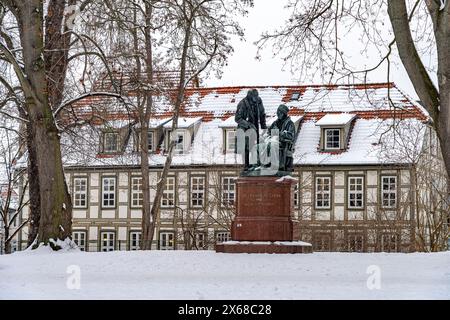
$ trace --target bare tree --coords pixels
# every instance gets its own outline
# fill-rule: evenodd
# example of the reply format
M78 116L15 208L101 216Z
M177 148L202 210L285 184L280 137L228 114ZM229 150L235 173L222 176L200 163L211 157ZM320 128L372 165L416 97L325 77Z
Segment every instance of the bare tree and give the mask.
M12 75L9 79L0 74L0 82L12 96L20 96L15 100L21 100L17 105L21 119L25 122L27 129L27 140L29 167L28 172L30 187L31 228L29 242L33 242L38 234L37 243L49 243L55 249L59 249L56 239L64 239L71 236L71 217L72 207L71 200L65 181L61 156L60 131L57 120L67 108L77 101L89 96L103 94L84 91L81 95L72 89L78 86L67 87L69 63L80 57L90 55L102 57L101 50L97 45L98 52L87 51L85 46L86 36L82 37L74 32L69 25L72 15L66 10L78 3L82 11L91 1L81 1L75 0L63 1L53 0L43 1L37 0L29 1L1 0L0 5L0 62L5 65L6 74ZM78 45L81 49L70 57L71 49ZM81 88L87 89L83 82ZM83 76L87 73L85 66Z
M392 217L392 210L382 208L381 203L377 217L380 225L401 236L400 224L409 219L412 210L413 236L415 249L419 251L435 252L445 250L447 244L448 234L447 220L449 206L447 192L448 184L442 154L434 128L420 123L416 120L394 121L398 124L384 123L379 129L385 131L381 139L381 146L380 155L385 163L408 163L410 167L410 190L401 191L397 200L399 208Z
M3 119L3 123L0 129L0 224L1 228L0 235L3 239L2 244L3 246L0 251L7 254L11 253L11 243L16 236L29 221L27 219L20 221L20 214L22 210L28 203L25 198L27 183L21 186L21 182L26 174L26 169L16 165L21 156L21 143L20 135L16 128L17 121L11 125L11 119L7 120ZM19 192L19 187L23 188L22 192Z
M382 67L386 67L388 82L390 77L390 66L395 43L400 58L419 97L432 119L441 144L447 175L450 173L450 93L450 58L449 60L450 25L449 21L450 5L448 1L427 0L423 1L419 0L410 1L402 0L395 1L373 0L369 1L353 0L349 1L337 0L324 0L312 1L290 0L286 8L293 13L280 29L272 33L264 33L256 43L259 49L270 43L274 43L274 53L282 55L286 62L291 64L293 70L300 71L300 78L318 73L330 82L346 78L350 79L361 78L366 80L368 73ZM365 55L369 64L373 63L370 67L359 70L352 66L351 56L355 51ZM385 25L387 12L392 29ZM438 85L433 84L432 77L437 74ZM345 38L360 40L350 42ZM378 55L375 64L374 55ZM432 63L423 63L425 59ZM367 56L370 50L372 55Z
M136 124L141 168L143 201L142 240L141 249L150 250L167 175L171 166L176 141L172 138L165 151L167 156L161 175L156 187L155 198L150 203L148 131L149 120L158 113L155 107L155 97L165 95L172 107L167 111L173 114L171 132L174 137L177 130L180 111L185 98L185 89L202 73L210 71L220 71L232 49L229 43L229 35L242 36L242 31L236 22L226 13L234 10L239 14L246 14L245 7L252 4L251 1L234 0L228 1L206 0L185 0L169 1L147 0L134 0L132 1L105 1L99 5L96 16L97 21L101 27L108 26L116 31L109 46L108 55L113 59L116 66L120 66L121 71L134 80L128 83L132 88L128 94L134 98L127 104L130 115ZM157 79L154 74L165 70L174 70L175 82L169 89ZM104 7L102 19L101 14L100 7Z

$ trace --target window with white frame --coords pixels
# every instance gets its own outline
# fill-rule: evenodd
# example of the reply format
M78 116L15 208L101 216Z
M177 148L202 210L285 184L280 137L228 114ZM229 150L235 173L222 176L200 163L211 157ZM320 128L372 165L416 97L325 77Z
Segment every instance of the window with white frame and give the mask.
M159 243L160 247L160 250L174 250L174 233L172 232L160 232L160 239Z
M86 251L86 232L84 231L74 231L72 235L73 239L73 240L78 247L81 251Z
M316 177L315 194L315 205L317 209L330 209L331 205L331 178L329 177Z
M74 208L86 208L87 204L87 185L88 181L87 178L83 177L84 178L74 178L73 204Z
M195 242L196 248L200 250L205 249L206 241L206 237L205 233L196 233L195 236Z
M234 130L227 129L229 130L226 130L226 152L235 152L236 140L235 141L236 134L236 130L232 129Z
M132 207L142 207L143 203L142 179L142 177L132 177L131 180L131 203Z
M109 153L118 152L119 150L119 134L116 132L105 132L103 138L103 150L105 153Z
M180 130L177 130L175 134L176 143L174 149L176 154L183 154L185 151L185 132Z
M105 208L113 208L115 207L116 187L116 178L114 177L103 177L102 180L102 207Z
M384 252L397 252L398 248L398 236L395 234L391 234L387 233L381 235L381 250Z
M229 241L231 238L230 232L220 232L216 233L216 241L217 243L221 243Z
M325 137L325 149L340 149L341 147L340 142L340 138L341 130L339 129L324 129Z
M154 132L152 131L148 131L148 151L152 152L155 151L154 140Z
M101 251L105 252L114 251L115 249L115 233L113 232L101 232Z
M205 178L203 177L191 177L191 206L194 207L201 207L204 205L205 187Z
M299 206L299 187L297 182L294 187L294 197L293 195L294 206L297 207Z
M231 206L234 204L235 200L235 178L233 177L222 177L222 205L225 206Z
M395 176L383 176L381 177L382 183L382 207L385 208L395 208L397 204L397 177Z
M349 208L360 209L364 207L364 178L362 177L348 177L348 206Z
M175 204L175 177L167 177L166 183L164 188L162 197L161 202L161 207L164 208L173 207Z
M16 240L12 240L11 243L11 252L15 252L18 251L19 247L18 245L18 241Z
M331 251L331 236L328 234L316 234L314 238L314 251Z
M359 234L350 234L347 239L348 251L351 252L362 252L364 248L364 239L363 235Z
M164 208L169 208L174 206L175 204L175 177L167 177L166 184L164 187L163 194L161 200L161 207Z
M130 232L130 250L134 251L136 250L140 250L141 232L139 231L134 231Z

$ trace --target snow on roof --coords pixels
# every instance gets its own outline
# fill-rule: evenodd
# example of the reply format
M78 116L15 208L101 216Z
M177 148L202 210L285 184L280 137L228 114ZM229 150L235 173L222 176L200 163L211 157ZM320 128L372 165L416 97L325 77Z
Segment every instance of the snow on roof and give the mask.
M376 165L388 163L403 164L411 163L411 160L400 156L393 157L393 151L383 152L395 148L395 139L380 142L387 134L382 134L392 128L405 128L395 135L404 139L414 135L421 141L420 134L413 131L424 127L428 116L417 104L408 99L393 83L345 86L310 86L256 87L265 106L268 126L274 119L278 106L283 103L289 106L289 114L294 122L302 120L295 146L294 163L298 165ZM233 165L240 166L242 162L241 156L231 153L224 153L223 129L236 127L234 116L237 105L251 87L227 87L223 88L208 88L188 89L179 120L179 128L188 128L195 124L200 124L191 144L184 154L173 156L173 166L206 165ZM139 155L133 151L133 139L129 138L125 154L117 155L104 155L98 154L99 133L86 132L80 136L86 137L86 141L75 141L69 137L63 138L65 162L67 166L116 166L139 165ZM320 125L331 124L336 125L345 124L353 120L354 124L351 129L347 149L333 152L324 152L319 150L320 138ZM164 164L166 157L163 153L149 154L149 162L151 166L160 166ZM169 108L156 119L157 123L172 116ZM395 107L400 107L394 110L388 102L388 91ZM297 91L300 95L298 100L290 101L291 97ZM172 121L168 121L162 127L171 129ZM410 146L422 145L413 141ZM397 126L391 126L395 120Z
M321 126L327 126L332 125L341 126L346 125L352 121L355 117L357 115L353 114L345 113L340 113L336 114L332 113L334 114L327 114L320 119L320 120L316 122L316 125Z
M164 117L162 118L152 118L149 120L148 127L150 129L154 129L158 128L163 125L169 122L172 118L173 117ZM139 128L140 126L139 122L136 126L136 128Z
M234 115L230 117L223 121L219 125L220 128L236 128L237 126L237 124L235 120L235 116Z
M290 115L301 114L305 112L355 112L392 111L392 106L400 110L418 111L424 116L423 110L419 110L416 104L392 83L377 83L373 84L347 85L321 85L299 86L231 87L186 89L186 97L185 113L203 113L210 114L214 117L228 117L234 113L239 102L246 96L249 89L256 88L263 102L266 112L269 116L275 115L279 104L286 104L290 110ZM300 93L299 100L291 100L292 93ZM388 92L393 104L389 105Z
M179 117L178 120L177 127L183 129L189 128L196 123L200 122L202 119L202 117L189 118L185 117ZM166 129L171 129L173 121L171 120L165 124L164 125L163 127Z
M266 120L266 124L268 128L277 120L277 116L273 116ZM297 123L303 119L303 116L290 116L290 117L294 124L299 124Z

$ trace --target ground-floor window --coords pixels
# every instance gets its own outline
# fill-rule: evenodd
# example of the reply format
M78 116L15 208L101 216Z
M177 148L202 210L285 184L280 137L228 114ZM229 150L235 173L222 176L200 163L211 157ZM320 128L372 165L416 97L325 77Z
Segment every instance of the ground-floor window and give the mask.
M220 243L225 242L230 240L231 238L230 232L218 232L216 235L216 243Z
M349 234L347 240L348 251L351 252L363 252L364 246L364 239L363 235L359 234Z
M196 248L200 250L205 249L206 243L206 237L205 233L196 233L195 236L195 244Z
M106 252L115 250L115 233L113 232L102 232L101 235L101 251Z
M130 232L130 250L140 250L141 232L139 231L134 231Z
M398 250L398 235L394 234L382 234L381 237L381 251L386 252L397 252Z
M18 251L18 241L16 240L12 240L11 243L11 251L12 253Z
M84 231L74 231L73 234L73 240L78 247L81 251L86 251L86 232Z
M159 244L160 250L174 250L174 233L172 232L160 232L160 239Z
M294 206L297 207L299 206L299 186L297 182L294 187L294 194L293 198Z
M331 235L327 234L319 234L315 236L314 241L314 251L331 251Z

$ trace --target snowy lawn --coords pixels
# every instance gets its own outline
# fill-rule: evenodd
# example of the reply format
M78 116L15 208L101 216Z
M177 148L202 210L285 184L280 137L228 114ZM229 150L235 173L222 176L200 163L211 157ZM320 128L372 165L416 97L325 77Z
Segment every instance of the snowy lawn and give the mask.
M51 253L41 252L22 252L7 256L0 256L0 299L195 299L375 299L450 299L450 252L430 254L396 254L318 253L302 255L236 254L219 254L209 251L172 251L85 253L77 252ZM80 289L68 289L77 287L77 270L80 270Z

